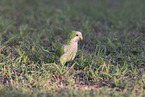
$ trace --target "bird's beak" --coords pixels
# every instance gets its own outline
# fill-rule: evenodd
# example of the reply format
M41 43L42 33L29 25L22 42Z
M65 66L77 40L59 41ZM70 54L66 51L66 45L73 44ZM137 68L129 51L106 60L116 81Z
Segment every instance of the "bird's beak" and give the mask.
M83 39L83 37L79 37L79 41L82 41Z

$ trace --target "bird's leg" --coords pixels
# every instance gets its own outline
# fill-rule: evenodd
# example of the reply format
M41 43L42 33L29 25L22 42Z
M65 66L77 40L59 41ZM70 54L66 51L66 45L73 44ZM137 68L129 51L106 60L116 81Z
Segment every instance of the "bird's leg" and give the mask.
M65 61L62 59L60 59L60 62L62 66L65 65Z
M60 59L61 67L61 73L63 73L63 71L66 61L62 59Z

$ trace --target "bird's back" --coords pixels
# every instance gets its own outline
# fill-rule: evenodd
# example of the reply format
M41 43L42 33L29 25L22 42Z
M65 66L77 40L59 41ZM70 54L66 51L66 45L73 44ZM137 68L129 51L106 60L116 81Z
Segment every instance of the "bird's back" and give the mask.
M65 53L64 50L64 45L60 46L59 48L57 48L55 52L58 57L60 57Z

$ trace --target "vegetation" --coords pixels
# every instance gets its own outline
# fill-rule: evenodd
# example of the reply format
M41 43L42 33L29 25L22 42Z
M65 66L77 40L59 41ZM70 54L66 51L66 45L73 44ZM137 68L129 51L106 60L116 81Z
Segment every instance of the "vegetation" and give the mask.
M145 96L145 25L145 0L74 0L60 0L62 1L54 0L0 0L0 97L35 96L42 97L51 96L49 97L67 96L84 97L109 96L123 96L127 97L131 96ZM79 43L79 49L76 58L72 62L68 62L65 66L61 66L59 62L55 58L55 54L47 51L55 50L60 44L64 42L69 34L73 30L82 31L84 40Z

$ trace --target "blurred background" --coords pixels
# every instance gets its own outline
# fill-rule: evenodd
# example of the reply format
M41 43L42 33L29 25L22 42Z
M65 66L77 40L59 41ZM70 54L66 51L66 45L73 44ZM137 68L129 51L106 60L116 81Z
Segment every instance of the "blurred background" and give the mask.
M42 0L44 1L38 0L10 0L12 1L6 0L0 0L0 25L1 39L2 43L6 40L17 35L19 39L14 39L16 44L23 39L31 38L31 36L35 36L37 32L37 34L42 33L44 37L43 36L43 40L48 42L52 40L54 42L58 40L56 39L63 41L72 30L77 30L82 31L85 38L84 42L88 45L93 43L94 44L107 40L103 39L105 35L111 39L116 39L116 37L121 36L119 37L124 43L124 36L125 34L126 38L130 38L138 35L139 34L144 37L145 35L144 33L145 21L144 0L139 0L135 1L129 0L93 0L92 1L86 0L63 0L59 1L53 0ZM87 48L85 49L90 49L91 52L91 48Z

